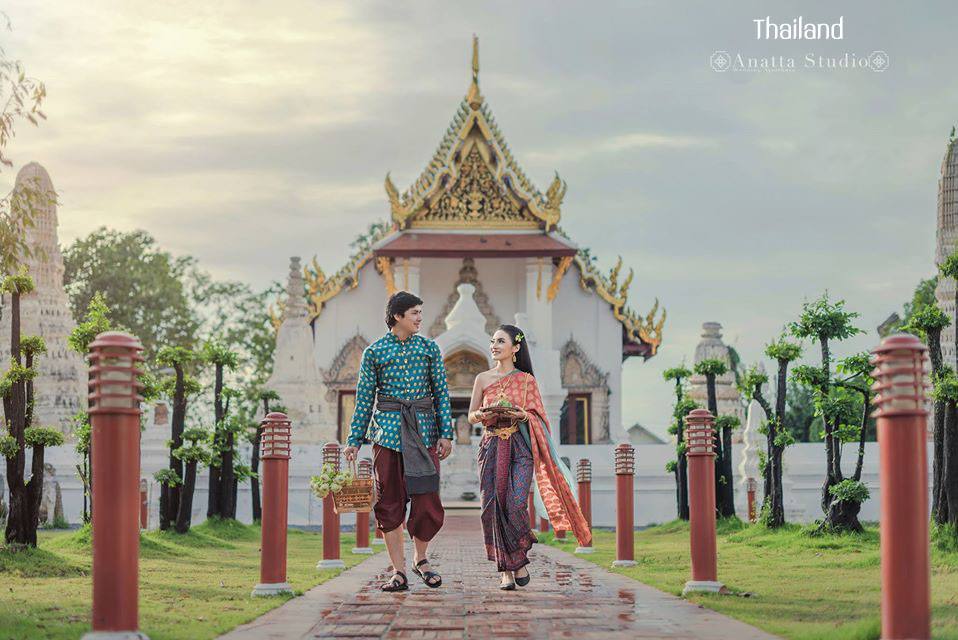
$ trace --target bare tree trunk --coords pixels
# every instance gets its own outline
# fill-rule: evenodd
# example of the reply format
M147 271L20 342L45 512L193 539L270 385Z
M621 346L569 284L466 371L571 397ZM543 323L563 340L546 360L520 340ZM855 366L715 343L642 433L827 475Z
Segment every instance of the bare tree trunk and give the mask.
M27 505L27 522L30 526L28 533L30 540L28 544L36 547L37 541L37 528L39 524L39 512L42 495L42 490L44 474L44 446L34 446L32 456L31 477L27 485L27 494L29 498Z
M826 462L826 476L822 488L821 505L823 512L827 514L832 498L829 489L840 481L839 475L840 471L840 459L837 452L839 445L833 438L833 427L828 420L823 417L823 421L825 432ZM823 378L819 390L823 401L828 398L830 385L830 354L827 339L820 337L820 344L822 360L822 368ZM836 475L836 468L839 468L839 473Z
M224 500L223 475L226 461L224 452L214 451L214 457L219 456L219 465L210 464L209 473L208 508L207 517L225 517L223 504ZM214 366L214 434L213 441L215 449L224 446L222 393L223 387L223 366L218 364Z
M258 475L259 463L260 445L262 433L262 427L257 425L255 438L254 438L250 465L252 474L250 478L251 488L252 510L252 517L254 522L260 521L262 517Z
M187 404L185 389L185 375L182 365L174 364L176 379L174 390L173 407L171 426L170 468L182 482L183 478L183 464L179 459L172 455L173 451L182 446L182 433L184 429ZM168 512L165 519L172 522L176 519L178 514L182 485L168 487L168 500L167 504Z
M171 522L168 517L170 511L169 507L170 493L168 485L164 483L160 488L159 511L160 515L159 522L159 528L161 531L165 531L169 529L171 525Z
M943 489L943 468L945 408L945 401L936 399L933 404L933 445L932 502L932 516L935 524L942 524L948 521L948 504ZM943 372L943 359L941 349L941 329L927 331L929 352L933 375Z
M948 517L946 522L958 525L958 408L955 401L949 400L947 404L944 433L943 454L943 491L948 510Z
M26 407L27 394L25 382L21 380L11 384L3 399L4 411L9 433L16 440L17 450L14 456L6 459L6 473L10 496L10 505L5 532L5 541L9 544L31 544L29 520L30 508L30 499L27 487L24 482L25 462L25 442L24 433L26 426L27 405ZM11 358L18 366L23 364L20 348L21 343L20 294L16 292L11 292ZM33 536L35 546L35 526Z
M870 393L865 389L858 389L862 392L864 408L863 409L858 447L858 454L855 471L853 479L860 482L863 466L863 462L865 453L865 444L868 421L870 413Z
M176 519L175 530L182 534L188 532L191 524L192 508L195 487L197 463L196 461L188 461L185 466L185 475L179 503L179 507Z

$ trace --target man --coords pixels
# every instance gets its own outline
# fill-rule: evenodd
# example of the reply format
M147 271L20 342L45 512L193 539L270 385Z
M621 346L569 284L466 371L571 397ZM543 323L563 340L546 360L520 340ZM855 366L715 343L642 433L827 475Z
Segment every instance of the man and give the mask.
M380 589L388 592L408 590L402 534L407 502L411 503L405 527L414 541L415 553L413 570L427 586L434 588L441 586L441 577L430 568L427 556L428 543L443 525L444 512L439 496L439 462L451 453L453 428L445 369L440 351L435 342L418 334L422 321L422 300L409 292L401 291L390 296L386 311L387 333L364 350L357 384L355 409L344 454L347 460L354 461L369 429L373 447L378 500L374 508L378 528L382 531L395 574Z

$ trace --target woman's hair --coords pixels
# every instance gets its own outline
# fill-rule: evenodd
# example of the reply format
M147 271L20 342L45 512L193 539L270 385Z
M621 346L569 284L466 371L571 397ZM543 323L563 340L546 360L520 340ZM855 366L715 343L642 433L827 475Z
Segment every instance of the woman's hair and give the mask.
M532 365L530 352L527 339L524 333L517 327L513 325L503 324L497 328L509 334L513 345L518 344L519 349L515 354L516 359L515 364L516 369L534 376Z
M397 322L395 318L396 315L403 316L411 308L423 304L423 300L411 293L404 291L398 291L389 298L387 303L385 320L388 328L394 327Z

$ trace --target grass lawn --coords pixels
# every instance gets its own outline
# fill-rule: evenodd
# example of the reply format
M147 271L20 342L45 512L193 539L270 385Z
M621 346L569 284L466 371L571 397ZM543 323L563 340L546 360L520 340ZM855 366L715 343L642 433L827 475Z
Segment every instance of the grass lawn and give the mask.
M732 596L690 595L689 600L786 638L806 640L817 639L878 639L880 634L880 577L878 528L871 527L862 535L807 537L797 525L774 533L760 526L733 521L719 524L718 547L718 579L737 594ZM635 567L612 570L667 592L679 595L690 574L688 523L676 521L635 533ZM934 638L958 639L958 553L941 551L932 546L932 613ZM595 554L579 556L609 569L615 555L615 534L609 531L596 531L594 537ZM556 542L550 534L544 541L572 552L575 547L574 538Z
M184 535L168 532L151 531L141 536L140 563L140 629L154 640L181 638L198 639L214 637L256 617L288 600L290 596L251 599L250 592L259 579L260 527L228 522L205 522ZM91 585L91 553L88 531L71 532L41 532L38 548L14 553L0 547L0 636L2 640L27 638L76 639L90 629ZM298 594L336 575L340 570L316 570L316 563L322 556L322 534L290 530L288 538L288 580ZM347 566L353 566L369 556L352 555L353 535L342 535L341 556Z

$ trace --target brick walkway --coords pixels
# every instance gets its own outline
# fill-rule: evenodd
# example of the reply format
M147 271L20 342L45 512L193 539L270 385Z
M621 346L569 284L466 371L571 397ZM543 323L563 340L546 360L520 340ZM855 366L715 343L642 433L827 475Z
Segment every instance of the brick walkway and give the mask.
M478 519L473 516L447 516L446 523L430 550L434 568L443 575L443 587L431 591L411 574L411 591L392 595L378 591L389 559L382 553L256 620L221 637L225 640L246 640L272 638L481 639L493 637L528 638L624 639L645 638L769 639L774 637L747 625L623 577L549 546L536 545L530 555L532 583L511 593L500 591L494 565L485 559Z

